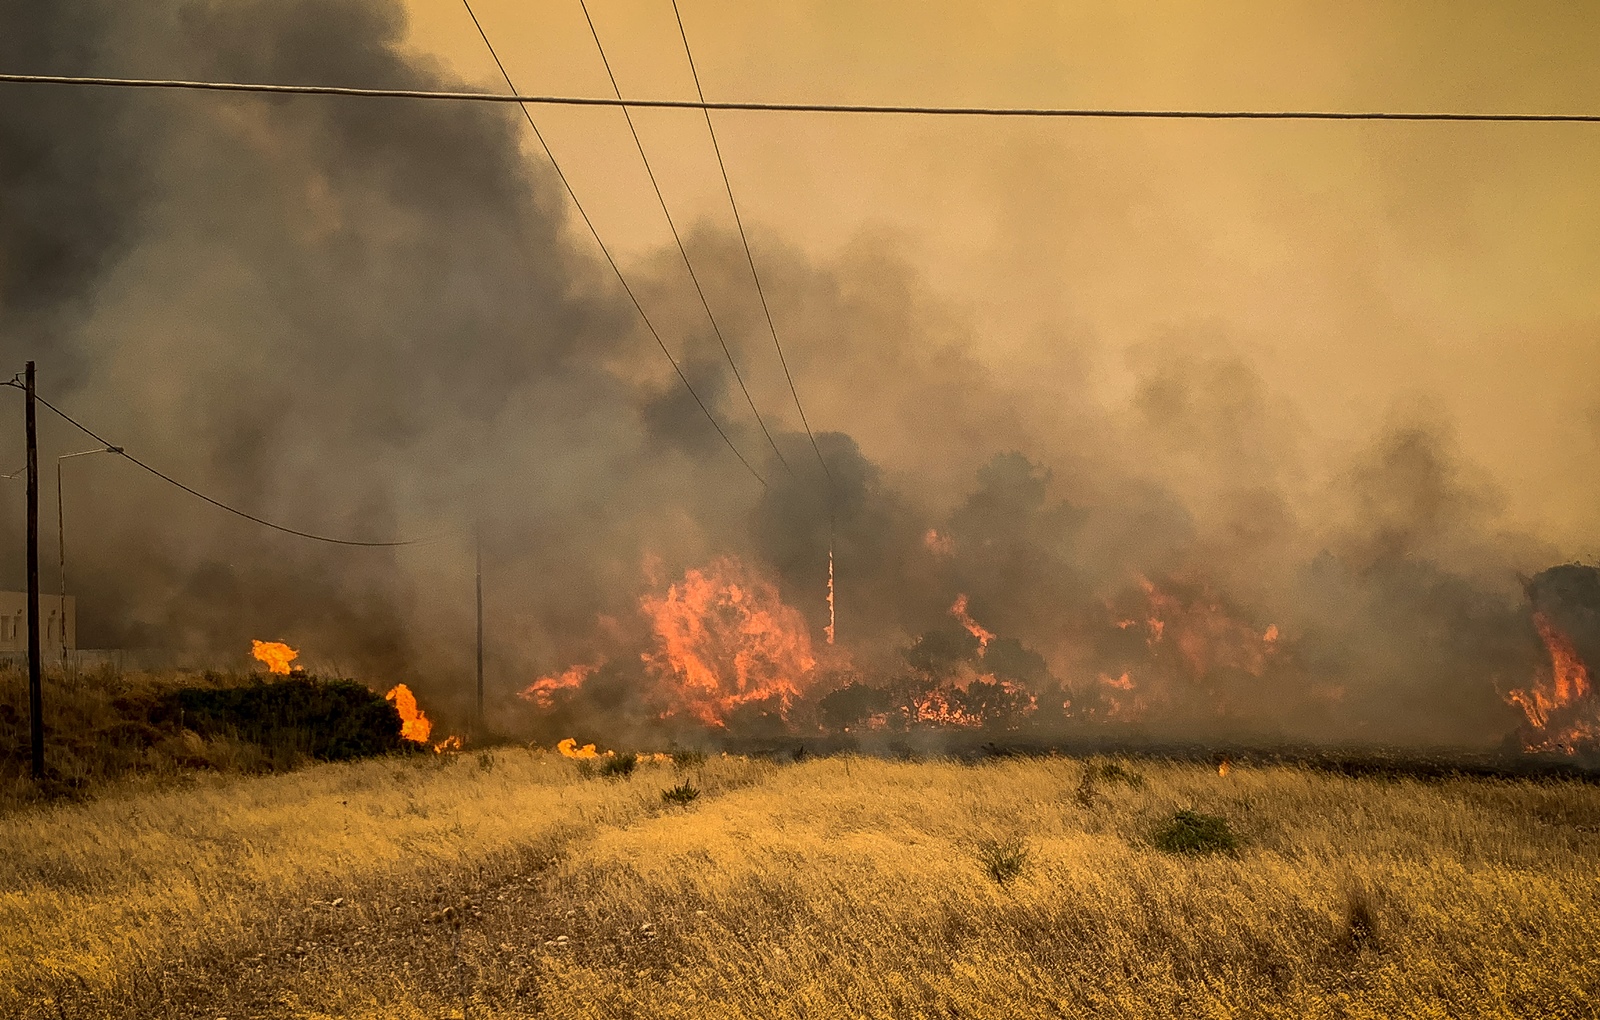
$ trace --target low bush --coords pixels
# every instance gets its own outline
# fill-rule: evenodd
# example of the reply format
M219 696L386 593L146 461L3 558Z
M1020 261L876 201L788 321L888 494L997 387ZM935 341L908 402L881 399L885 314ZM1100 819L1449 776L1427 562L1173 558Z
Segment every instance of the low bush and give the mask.
M106 783L133 777L174 780L195 769L249 773L287 770L311 759L341 759L391 751L402 745L394 706L355 682L295 678L267 684L260 674L126 672L110 667L76 672L47 671L43 687L47 780L40 784L29 778L29 721L26 668L16 664L0 665L0 808L45 799L88 797Z
M1086 808L1092 806L1098 791L1098 784L1105 783L1122 785L1136 789L1144 787L1143 775L1115 761L1091 761L1086 764L1074 797L1079 805Z
M671 756L674 767L680 771L702 768L708 759L704 751L689 749L678 749L671 752Z

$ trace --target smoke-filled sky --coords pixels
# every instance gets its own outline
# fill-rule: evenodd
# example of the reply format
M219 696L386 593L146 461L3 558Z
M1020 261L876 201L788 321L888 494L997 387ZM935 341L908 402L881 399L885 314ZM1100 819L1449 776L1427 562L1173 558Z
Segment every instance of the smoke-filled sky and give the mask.
M1600 199L1600 130L1582 125L1001 122L718 114L718 134L795 379L836 478L841 636L893 646L939 623L956 590L971 592L973 613L1066 673L1088 661L1081 619L1145 575L1203 580L1250 622L1305 639L1302 672L1355 705L1344 725L1388 716L1390 733L1453 739L1492 733L1535 644L1516 575L1600 550ZM763 495L679 386L512 108L380 101L84 91L10 85L0 91L0 350L39 362L42 392L172 474L289 526L360 538L438 534L437 542L389 553L313 545L229 518L108 457L67 462L68 574L86 643L218 651L280 637L343 670L410 678L435 699L470 670L472 524L484 532L492 685L504 694L621 638L648 573L662 583L724 552L754 560L816 629L823 623L827 500L761 317L701 118L686 111L635 115L719 321L797 478L772 457L721 360L618 111L535 109L540 126L685 372L772 488ZM770 5L681 2L708 98L1084 106L1597 112L1600 70L1587 55L1600 15L1572 5L1227 5ZM0 1L0 65L10 71L423 87L501 87L464 8L446 0L82 3L65 10ZM605 96L610 88L577 4L479 1L478 13L521 91ZM688 97L693 90L667 0L597 0L590 6L625 95ZM93 445L45 417L42 462ZM1442 722L1403 714L1466 691L1462 709ZM930 560L927 528L955 537L955 553ZM3 566L21 583L17 540Z
M888 236L926 284L972 325L974 353L999 375L1030 381L1085 368L1111 394L1131 385L1126 350L1181 331L1221 337L1290 400L1317 436L1349 441L1399 401L1428 404L1455 422L1464 454L1494 474L1519 520L1593 553L1600 475L1580 467L1600 453L1600 363L1600 133L1588 127L1392 124L1001 122L719 114L718 130L745 216L821 259L869 235ZM982 4L897 2L757 4L686 0L680 5L708 98L727 99L1218 109L1594 112L1600 102L1600 66L1592 58L1600 11L1579 3L1273 3ZM606 236L641 252L669 238L618 112L538 110L558 157L569 163ZM606 96L610 88L578 3L480 2L475 9L522 91ZM624 95L690 97L694 92L668 0L597 0L589 5ZM704 127L695 113L643 111L635 116L676 213L730 222ZM494 68L459 2L413 2L411 44L486 89L499 87Z

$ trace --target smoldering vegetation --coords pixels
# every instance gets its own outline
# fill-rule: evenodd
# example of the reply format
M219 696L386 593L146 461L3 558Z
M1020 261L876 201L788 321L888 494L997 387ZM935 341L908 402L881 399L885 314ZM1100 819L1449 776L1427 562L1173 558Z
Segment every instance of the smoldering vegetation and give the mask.
M1552 669L1521 582L1570 554L1507 523L1493 485L1456 450L1448 420L1404 408L1352 447L1317 438L1217 327L1181 326L1161 337L1063 339L1046 373L985 361L982 336L927 288L891 241L870 237L823 263L760 231L756 251L792 370L818 432L811 448L769 343L737 240L705 225L687 239L698 269L784 456L765 450L673 254L628 267L642 300L698 391L769 484L760 487L731 455L659 353L511 110L444 104L5 87L0 126L0 341L9 363L38 360L44 393L141 456L229 502L297 528L358 539L431 538L391 552L314 544L223 515L108 457L68 467L69 586L80 596L80 644L242 657L252 636L287 640L333 671L412 685L443 714L465 712L472 666L472 529L483 536L492 725L529 734L692 741L738 732L955 728L1481 745L1498 743L1525 718L1509 697ZM402 51L402 8L387 0L44 6L7 1L0 11L0 64L18 71L421 87L460 85ZM716 631L752 619L733 592L758 589L783 639L753 650ZM1102 400L1086 365L1131 340L1135 384L1124 400ZM20 505L3 518L5 570L20 577ZM44 459L84 446L62 423L46 421ZM694 570L708 584L699 610L685 602Z

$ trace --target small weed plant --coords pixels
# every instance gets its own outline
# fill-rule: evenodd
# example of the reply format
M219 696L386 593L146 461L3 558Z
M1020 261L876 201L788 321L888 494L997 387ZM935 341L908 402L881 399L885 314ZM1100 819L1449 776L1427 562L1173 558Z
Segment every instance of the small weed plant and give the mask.
M631 776L637 767L638 761L636 753L628 752L614 755L606 758L600 767L600 776L609 779L622 779Z

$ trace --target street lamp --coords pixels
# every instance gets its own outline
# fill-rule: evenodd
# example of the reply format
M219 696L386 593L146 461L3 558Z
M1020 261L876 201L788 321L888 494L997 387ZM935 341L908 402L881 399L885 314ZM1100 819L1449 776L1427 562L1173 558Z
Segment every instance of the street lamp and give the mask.
M64 512L62 476L62 463L67 459L101 453L122 454L123 448L114 446L106 446L93 449L57 456L58 533L60 577L59 629L62 653L62 669L67 669L68 642L65 607L66 590L65 561Z

